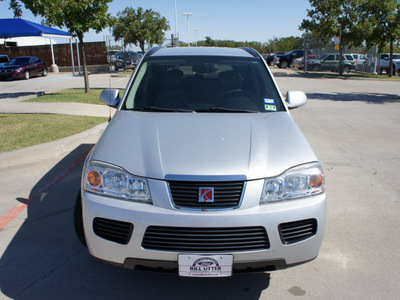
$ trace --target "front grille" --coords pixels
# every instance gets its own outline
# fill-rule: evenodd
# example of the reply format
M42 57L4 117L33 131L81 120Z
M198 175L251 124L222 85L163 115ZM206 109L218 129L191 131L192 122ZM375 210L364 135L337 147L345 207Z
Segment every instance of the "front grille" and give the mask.
M95 234L102 238L121 244L128 244L130 240L133 230L133 224L126 222L118 221L109 219L101 218L95 218L93 221L93 229Z
M269 249L270 245L267 233L264 227L247 227L225 228L196 228L149 226L146 231L142 243L143 248L154 250L181 252L232 252L258 250L262 250Z
M309 219L287 223L280 224L278 228L282 243L286 245L296 243L302 241L311 237L315 235L317 231L317 219Z
M243 181L214 182L204 182L182 181L168 181L173 201L175 206L184 208L205 209L209 208L214 209L219 209L234 208L239 206L244 183ZM214 187L214 202L199 202L199 187Z

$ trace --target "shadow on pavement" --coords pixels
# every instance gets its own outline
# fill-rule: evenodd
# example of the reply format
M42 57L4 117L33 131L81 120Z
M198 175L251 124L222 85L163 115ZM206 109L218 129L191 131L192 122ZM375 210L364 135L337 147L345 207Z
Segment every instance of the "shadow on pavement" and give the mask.
M2 294L13 299L125 299L129 298L144 299L222 299L259 299L262 291L268 288L270 283L270 275L266 273L239 275L230 278L212 279L199 278L201 279L181 278L176 275L127 270L102 263L90 256L87 249L83 247L75 236L73 224L73 211L76 195L80 187L80 179L83 162L92 145L80 145L56 165L35 185L30 194L29 199L20 198L16 199L28 205L28 216L8 246L0 261L0 286Z
M369 93L307 93L307 99L338 101L351 102L353 101L364 102L372 104L399 103L400 103L400 94L396 95L397 94L391 94Z
M41 91L39 92L26 92L8 93L1 93L0 95L0 99L13 98L17 98L25 96L41 96L45 94L45 92Z

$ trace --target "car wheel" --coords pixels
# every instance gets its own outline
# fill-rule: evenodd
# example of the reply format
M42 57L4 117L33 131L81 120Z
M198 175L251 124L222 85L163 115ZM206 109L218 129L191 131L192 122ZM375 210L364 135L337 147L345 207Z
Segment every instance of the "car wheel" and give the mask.
M83 221L81 193L79 190L76 200L74 210L74 226L76 235L79 240L83 246L87 247L86 241L84 233Z
M46 67L45 69L44 67L42 76L46 77L48 75L48 71Z
M30 75L29 71L25 71L24 76L25 79L28 80L30 79Z
M283 68L287 68L288 66L288 62L287 61L283 61L280 63L280 67Z
M321 71L321 66L319 65L315 65L313 68L314 71Z
M350 67L348 66L344 66L343 71L345 73L349 73L350 71Z

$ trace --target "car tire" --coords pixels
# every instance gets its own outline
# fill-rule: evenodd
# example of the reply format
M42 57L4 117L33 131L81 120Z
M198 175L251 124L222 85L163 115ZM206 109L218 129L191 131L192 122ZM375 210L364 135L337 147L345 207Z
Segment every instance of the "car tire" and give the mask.
M45 69L44 67L42 76L45 77L48 75L48 71L46 67Z
M321 66L319 65L315 65L313 68L314 71L321 71Z
M30 79L30 72L29 71L25 71L24 76L25 79L28 80Z
M346 73L350 73L350 67L348 66L344 66L343 68L343 72Z
M76 235L78 239L83 246L87 247L87 245L84 232L83 221L82 206L81 193L79 190L76 200L74 210L74 226Z
M282 61L280 64L280 68L284 68L284 69L288 67L289 65L287 61Z

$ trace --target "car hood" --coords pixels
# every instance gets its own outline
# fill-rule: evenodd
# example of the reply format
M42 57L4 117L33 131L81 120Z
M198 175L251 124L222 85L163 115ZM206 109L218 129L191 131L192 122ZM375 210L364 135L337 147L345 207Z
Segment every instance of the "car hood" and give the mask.
M302 133L287 112L237 114L227 113L157 113L125 111L118 111L102 135L93 152L91 159L110 163L121 167L135 175L158 179L168 179L209 180L213 178L223 180L235 178L246 180L275 176L294 166L318 160Z

